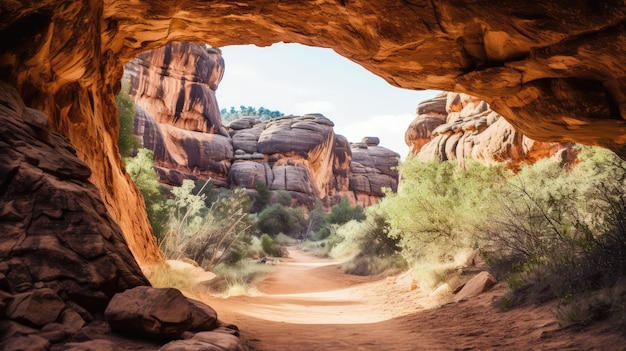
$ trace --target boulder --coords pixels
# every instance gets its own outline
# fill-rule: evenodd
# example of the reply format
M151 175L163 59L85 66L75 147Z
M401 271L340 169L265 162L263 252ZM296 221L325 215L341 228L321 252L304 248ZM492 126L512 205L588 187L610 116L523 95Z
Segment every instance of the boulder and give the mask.
M145 286L127 290L114 296L105 311L105 317L112 329L120 333L160 338L173 338L180 337L185 331L206 331L214 329L218 326L217 313L209 306L201 302L184 297L178 289L164 288L159 289Z
M190 339L173 341L160 348L159 351L245 351L246 349L240 342L239 338L236 336L231 334L217 331L219 332L200 332L196 334Z
M471 297L476 296L483 292L488 290L495 285L497 281L489 272L483 271L478 274L468 281L458 293L454 297L454 301L457 302L464 300Z
M170 288L159 289L146 286L141 286L116 294L111 300L105 311L105 317L112 329L120 333L162 338L173 338L178 337L193 325L193 316L190 304L179 290Z
M76 342L68 343L64 345L63 351L115 351L120 350L114 341L102 339L95 339L97 340L92 340L80 342Z

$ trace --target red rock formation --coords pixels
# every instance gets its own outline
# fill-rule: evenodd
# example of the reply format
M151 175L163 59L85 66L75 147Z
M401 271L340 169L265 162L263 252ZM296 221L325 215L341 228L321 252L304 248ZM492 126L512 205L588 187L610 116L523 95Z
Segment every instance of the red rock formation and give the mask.
M221 123L221 117L215 95L215 91L223 74L224 63L219 50L198 44L175 42L160 48L141 55L125 66L125 78L129 81L131 94L139 107L135 124L135 132L143 142L143 146L153 150L155 164L160 175L161 180L171 185L179 185L184 178L196 178L211 179L222 186L227 186L227 174L233 154L232 141Z
M216 47L237 44L267 45L281 41L331 48L395 85L412 89L435 89L467 93L485 100L525 135L539 141L577 142L608 147L626 158L626 26L626 7L621 0L595 2L562 0L538 2L446 0L403 4L378 0L357 0L313 3L306 1L274 2L259 1L209 2L198 0L110 1L44 0L40 1L3 1L0 5L0 79L16 87L26 104L47 114L52 128L69 138L78 155L92 170L90 180L97 188L110 215L120 226L132 252L142 262L159 259L158 251L149 227L140 195L123 170L116 143L119 128L114 100L125 63L141 53L174 41L206 42ZM11 162L5 154L1 162Z
M286 117L264 121L251 117L237 119L229 125L229 135L222 126L215 95L224 67L224 63L217 49L212 49L200 44L175 42L142 55L125 66L125 79L130 83L130 93L135 98L137 109L134 132L142 140L143 146L154 151L155 163L161 182L177 186L185 179L211 179L218 185L224 187L244 186L253 197L258 182L273 190L287 190L300 204L312 207L316 199L321 199L328 208L346 196L355 204L366 206L377 202L383 195L381 187L397 187L397 174L388 169L397 164L397 153L378 147L378 138L370 137L356 150L360 162L351 164L352 154L349 143L342 137L334 133L333 122L321 115L315 114L298 117ZM179 118L175 116L177 106L182 106ZM192 67L185 67L182 63L189 63Z
M567 158L571 143L545 142L535 141L525 136L497 113L491 109L487 103L470 95L455 93L444 93L432 99L422 102L417 109L418 116L411 124L405 134L405 140L410 149L410 154L414 155L424 161L436 160L440 161L451 160L464 160L470 158L490 163L506 163L512 168L517 168L520 163L534 163L537 159L555 156Z
M129 251L120 229L107 210L95 186L89 182L91 171L76 155L76 151L63 136L49 130L47 116L24 105L16 91L5 83L0 83L0 154L6 156L0 164L0 258L0 295L4 303L6 295L13 296L7 314L8 319L40 328L55 321L65 308L102 314L109 299L116 293L132 287L149 284ZM65 306L67 301L77 303L80 307ZM4 308L0 308L0 320L4 320ZM6 324L0 330L5 330Z
M299 203L312 207L316 199L321 199L325 206L329 207L339 202L342 197L347 197L352 203L367 206L375 203L384 195L380 189L383 186L396 188L398 175L389 168L397 165L399 155L392 151L378 146L361 144L361 148L351 149L346 138L333 132L334 123L318 113L299 117L285 117L263 122L253 118L241 118L229 124L235 150L234 161L229 172L229 179L231 186L241 186L251 190L253 195L257 181L272 190L287 190Z

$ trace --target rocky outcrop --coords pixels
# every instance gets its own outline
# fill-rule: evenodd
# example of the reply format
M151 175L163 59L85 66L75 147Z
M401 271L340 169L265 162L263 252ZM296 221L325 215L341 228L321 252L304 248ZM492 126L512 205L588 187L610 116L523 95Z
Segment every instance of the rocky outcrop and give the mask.
M204 45L181 42L174 42L163 47L140 55L125 66L125 78L130 88L130 93L139 107L136 114L134 132L141 140L143 146L154 151L154 160L161 179L168 184L179 185L184 178L209 179L225 187L228 170L233 154L232 142L222 124L215 93L224 71L224 63L219 50Z
M272 191L287 190L298 204L312 207L317 199L321 199L326 207L334 205L343 197L348 197L352 203L366 206L375 203L383 196L382 187L397 187L397 173L389 169L397 164L398 154L378 146L379 138L369 137L356 148L357 162L351 164L352 152L346 139L334 133L334 123L322 115L314 114L297 117L292 116L262 121L253 117L239 118L228 125L228 134L222 126L215 95L224 67L219 51L199 44L175 42L157 50L145 53L126 65L125 78L136 103L134 133L141 141L143 146L154 151L156 168L161 182L175 186L181 185L183 179L210 179L220 187L245 187L254 198L258 183ZM175 116L177 106L183 106L179 117ZM206 96L189 94L189 90ZM188 106L197 106L190 112ZM184 67L183 63L189 63L191 67Z
M257 119L249 117L236 120L229 125L235 151L235 157L229 172L230 187L246 187L253 197L258 183L272 190L287 190L299 204L312 207L316 199L321 199L326 208L336 204L342 197L346 197L354 204L366 206L375 203L384 196L381 187L397 188L398 174L390 169L398 164L399 154L378 146L378 138L369 138L369 145L362 143L351 146L343 136L335 134L333 129L334 123L321 114L312 114L299 117L285 117L263 122Z
M76 151L63 136L49 129L47 115L25 106L15 90L5 83L0 83L0 155L8 156L0 163L0 276L0 350L46 350L68 344L62 349L111 349L111 342L97 338L114 338L102 317L107 307L116 307L109 302L131 291L159 291L152 288L134 259L124 239L119 226L113 221L96 188L89 180L91 171L76 155ZM172 318L171 308L182 309L161 296L151 300L142 295L142 304L135 303L143 313L149 313L150 317L143 320L135 318L131 324L138 322L159 337L170 335L167 328L161 330L155 327L157 318L163 324ZM178 296L189 315L189 322L184 331L208 331L218 328L217 316L211 308L196 301L188 300L172 288L170 295ZM132 310L125 304L118 314L128 316ZM73 344L73 340L85 341L85 345Z
M492 110L486 102L467 94L451 93L444 93L434 98L420 103L416 111L417 116L405 133L405 142L409 145L411 154L424 161L436 160L441 161L474 159L489 163L507 163L508 167L515 169L522 163L532 163L541 158L557 157L566 162L575 155L571 149L572 143L541 142L530 139L496 112Z
M396 169L400 155L394 151L378 146L379 140L374 137L365 137L361 143L352 144L352 161L350 165L349 187L355 198L355 202L361 205L368 206L374 204L385 195L383 189L388 188L395 192L398 185L398 173Z
M71 278L42 281L66 283L82 279L92 289L117 290L144 279L130 259L116 259L129 253L119 236L120 228L134 257L142 263L162 260L150 229L141 196L125 173L116 143L119 128L114 98L119 90L124 64L141 53L177 40L207 42L217 47L235 44L254 44L262 46L281 41L331 48L395 85L411 89L436 89L466 93L484 100L526 136L538 141L575 142L608 147L626 159L626 7L622 0L597 2L561 0L545 2L490 1L451 1L409 2L400 7L394 2L375 0L328 1L311 6L309 1L265 1L209 2L199 0L109 1L46 0L40 1L4 1L0 3L0 79L15 87L27 106L49 115L50 129L68 138L80 160L92 170L75 165L68 186L81 185L74 193L78 200L53 202L40 216L24 217L17 207L22 197L34 204L54 198L49 186L32 186L39 175L65 171L53 152L50 163L43 157L24 156L17 148L27 149L28 142L10 144L11 151L0 153L0 163L8 173L17 172L15 166L33 167L34 179L23 180L23 188L1 187L3 219L22 222L4 233L1 249L12 248L28 234L30 246L22 251L2 254L3 261L30 255L36 264L11 271L17 277L50 272L33 268L58 265L93 253L108 268L101 273L73 263L57 267ZM36 250L59 247L54 236L30 236L34 224L52 227L59 213L71 215L76 203L97 209L68 226L62 234L70 240L62 245L76 248L75 241L87 241L82 234L97 233L106 239L91 252L81 252L68 258L52 249L45 255L35 255ZM11 136L32 135L30 127L18 122ZM59 149L61 159L74 161L72 152ZM13 203L6 193L23 191ZM13 123L3 114L1 126ZM102 224L107 229L100 232L91 229ZM96 187L82 187L86 178Z

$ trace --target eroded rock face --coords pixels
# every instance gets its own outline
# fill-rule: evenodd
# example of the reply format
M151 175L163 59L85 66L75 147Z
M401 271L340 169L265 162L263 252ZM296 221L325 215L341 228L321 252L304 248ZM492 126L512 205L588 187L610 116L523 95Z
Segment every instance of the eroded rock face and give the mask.
M98 2L45 0L41 1L5 1L0 4L0 78L14 86L27 105L49 115L51 128L67 137L76 149L78 157L92 169L90 180L96 187L111 218L119 224L135 257L143 263L160 259L145 213L141 197L123 170L116 143L118 127L114 97L119 90L124 64L143 52L177 40L204 42L216 47L237 44L267 45L281 41L331 48L395 85L413 89L434 89L463 92L483 99L528 137L540 141L577 142L608 147L626 158L626 26L626 7L621 0L595 2L562 0L541 2L448 0L399 4L380 0L359 0L313 3L304 1L276 2L245 1L225 2L186 1L162 0L149 1L109 0ZM10 164L11 158L3 153L2 162Z
M223 187L245 187L254 198L257 184L261 184L271 190L287 190L298 204L312 207L318 198L328 207L337 203L341 197L348 197L353 204L368 205L375 203L383 196L382 187L396 187L398 175L389 169L397 164L397 154L378 146L379 138L366 137L357 152L365 166L358 163L351 165L352 153L346 139L334 133L334 123L320 114L279 118L263 121L253 117L239 118L228 125L228 133L222 126L215 95L224 67L224 63L217 49L212 49L200 44L175 42L157 50L145 53L125 66L125 80L130 84L130 93L135 99L137 108L133 133L142 141L142 146L154 151L156 168L161 182L178 187L184 179L211 179L213 183ZM179 118L175 116L177 106L184 107ZM190 95L189 90L208 97ZM188 106L197 106L190 112Z
M467 94L451 93L444 93L434 98L420 103L416 111L417 116L405 133L405 141L410 148L410 153L423 161L432 161L458 160L462 162L469 158L489 163L507 163L509 167L516 169L520 163L532 163L540 158L557 157L567 162L573 153L570 149L572 143L546 142L541 142L530 139L490 108L486 102Z
M232 141L221 123L221 117L215 95L216 90L224 71L224 63L219 50L204 45L182 42L174 42L163 47L140 55L125 66L125 78L130 87L130 93L138 107L135 119L134 133L142 140L143 146L154 151L154 161L161 178L164 182L178 186L184 178L210 178L215 182L223 186L227 185L227 174L233 154Z
M299 117L285 117L263 122L251 117L241 118L228 125L235 150L234 160L229 172L229 182L231 186L246 187L253 196L257 183L267 186L270 190L287 190L298 203L312 207L316 199L321 199L324 205L329 207L339 202L342 197L347 197L352 203L367 206L375 203L384 195L381 190L382 186L396 188L398 176L391 168L397 165L399 154L378 145L378 138L371 137L365 139L370 145L359 143L357 148L352 148L346 138L334 133L332 121L319 114L312 114Z

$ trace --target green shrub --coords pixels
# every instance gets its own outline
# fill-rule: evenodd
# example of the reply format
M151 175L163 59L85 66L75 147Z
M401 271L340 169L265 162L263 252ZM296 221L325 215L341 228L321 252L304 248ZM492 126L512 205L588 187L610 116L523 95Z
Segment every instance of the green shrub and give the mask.
M135 105L129 95L129 86L125 85L116 97L116 104L118 109L120 128L118 138L118 148L122 157L126 157L130 156L134 149L139 148L141 144L137 138L133 135L134 123Z
M158 175L154 169L153 160L153 151L146 149L139 149L136 156L132 158L125 158L126 170L135 184L138 188L143 196L149 221L158 240L161 240L164 236L169 218L169 210L164 200L164 193L165 191L158 181Z
M272 236L282 233L294 237L300 236L306 222L304 211L300 208L288 208L280 204L275 204L266 208L258 215L257 222L258 229L263 233L266 233Z
M509 306L527 302L540 303L556 297L563 300L556 314L567 322L583 324L599 318L623 305L626 298L607 299L599 298L606 291L614 288L626 273L626 213L626 163L605 149L583 148L579 155L580 162L569 170L547 160L524 168L501 193L501 208L487 224L486 229L490 261L495 266L503 264L511 269L505 276L512 290L505 300Z
M260 238L262 248L265 253L270 256L277 257L286 257L287 253L286 249L280 244L273 239L267 234L263 234Z
M171 190L175 197L171 202L172 209L169 223L170 229L161 244L162 249L168 258L177 259L186 257L195 261L207 270L224 261L237 258L237 253L243 253L242 243L246 242L254 229L254 225L248 213L250 206L250 201L244 188L234 189L229 197L224 197L213 203L209 209L205 205L205 194L199 195L193 193L194 183L186 179L181 186ZM235 250L234 256L229 255Z
M348 222L352 220L361 221L365 220L366 216L362 207L357 205L353 208L347 198L342 198L339 203L331 207L330 213L324 217L323 223L320 224L320 228L310 235L311 240L321 240L325 239L331 235L331 229L332 225L340 225Z
M388 192L380 204L380 208L387 224L383 225L402 250L401 254L414 270L421 286L433 289L458 275L458 268L464 264L461 259L468 250L477 247L482 225L490 215L496 192L505 182L503 167L493 167L482 165L476 162L467 162L465 169L460 167L457 162L421 162L416 159L411 159L400 166L401 184L397 193ZM386 245L392 248L395 243L391 242Z

